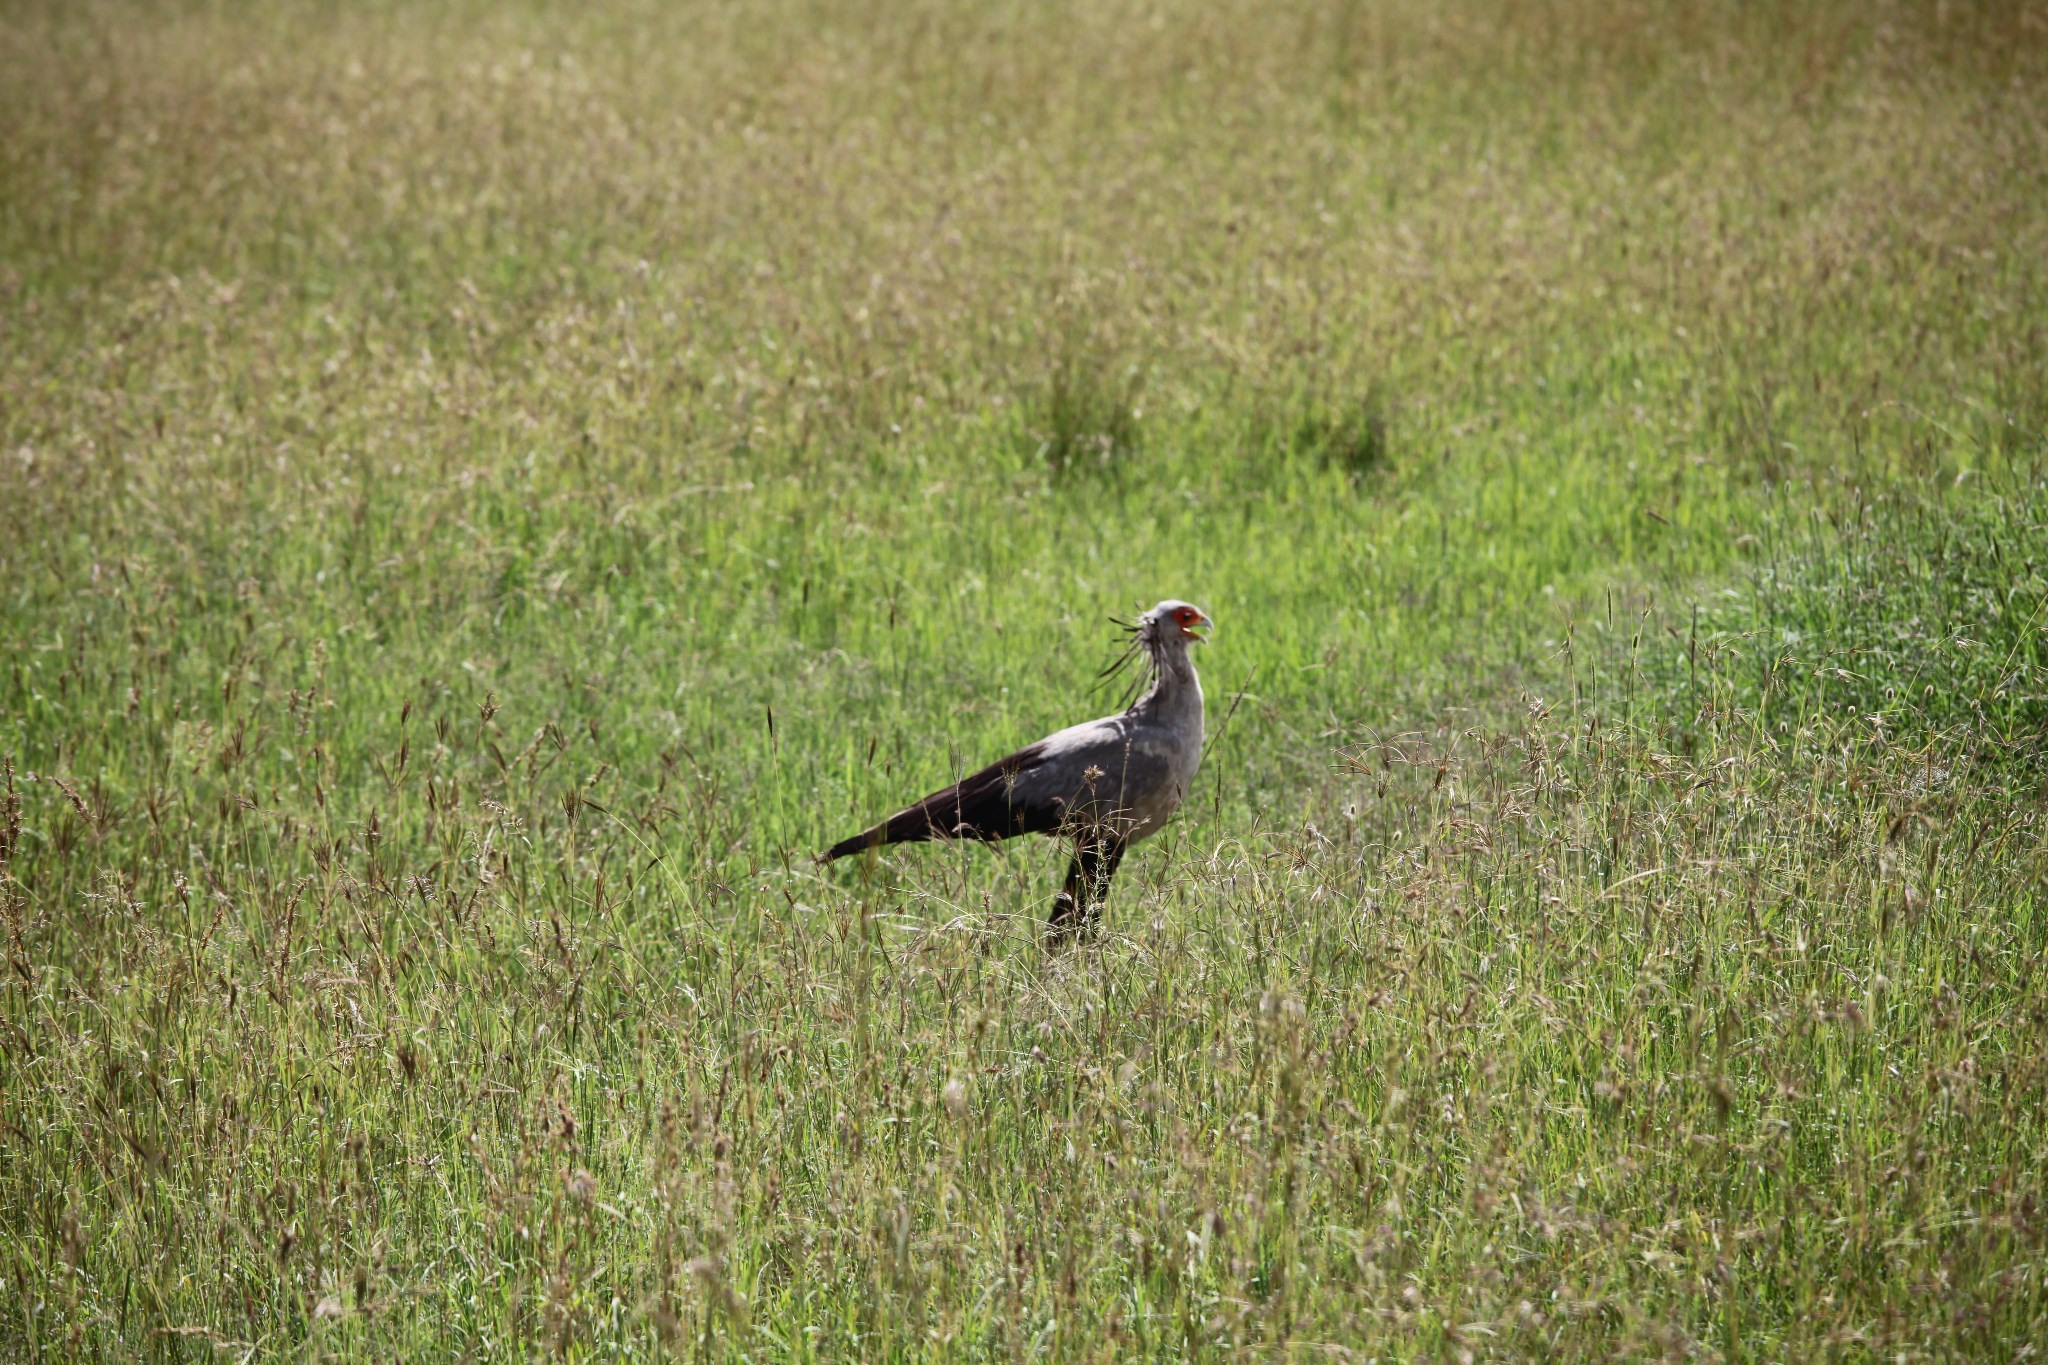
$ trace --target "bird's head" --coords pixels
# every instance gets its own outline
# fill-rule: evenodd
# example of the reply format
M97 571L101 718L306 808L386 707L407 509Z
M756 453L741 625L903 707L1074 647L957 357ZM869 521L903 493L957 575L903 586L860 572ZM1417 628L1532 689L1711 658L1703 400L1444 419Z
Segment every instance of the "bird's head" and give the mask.
M1124 703L1127 707L1143 690L1147 683L1169 669L1180 671L1188 667L1187 651L1191 644L1207 642L1204 632L1213 625L1210 617L1195 605L1178 599L1168 599L1129 621L1116 620L1127 631L1124 646L1118 657L1098 676L1105 679L1116 677L1135 661L1143 661L1125 691Z
M1176 599L1166 599L1139 617L1138 625L1148 644L1161 645L1180 640L1206 642L1207 636L1201 632L1214 627L1211 618L1199 608L1188 602Z

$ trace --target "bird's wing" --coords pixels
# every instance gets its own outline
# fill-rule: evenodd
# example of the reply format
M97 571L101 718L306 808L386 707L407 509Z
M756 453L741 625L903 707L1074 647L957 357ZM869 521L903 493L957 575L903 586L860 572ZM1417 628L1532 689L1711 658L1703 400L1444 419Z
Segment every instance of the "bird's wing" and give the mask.
M1042 757L1013 783L1016 795L1033 806L1057 809L1061 822L1151 826L1155 810L1175 781L1174 737L1162 727L1125 713L1072 727L1041 741ZM1171 793L1170 804L1177 804L1180 793Z
M1025 792L1023 779L1045 760L1048 741L1041 741L1010 755L926 797L867 830L832 846L819 859L825 863L882 844L961 838L993 841L1028 833L1053 831L1059 827L1062 816L1059 807Z
M1124 713L1071 726L976 772L826 850L818 860L826 862L886 844L949 839L1001 840L1028 833L1054 833L1071 826L1103 826L1119 837L1140 837L1159 825L1184 796L1175 755L1180 738L1163 727Z

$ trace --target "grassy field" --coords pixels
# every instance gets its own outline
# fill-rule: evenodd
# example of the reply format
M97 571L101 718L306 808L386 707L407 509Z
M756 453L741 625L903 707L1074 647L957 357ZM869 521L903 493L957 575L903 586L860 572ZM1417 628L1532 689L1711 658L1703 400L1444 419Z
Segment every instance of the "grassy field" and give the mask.
M0 7L0 1355L10 1359L1028 1359L2031 1359L2048 1332L2048 13L2037 4L1322 3L376 4L273 2ZM1015 744L1107 708L1108 616L1168 595L1207 607L1211 747L1188 809L1126 863L1094 940L1052 952L1039 931L1065 860L1051 845L905 849L819 871L808 853Z

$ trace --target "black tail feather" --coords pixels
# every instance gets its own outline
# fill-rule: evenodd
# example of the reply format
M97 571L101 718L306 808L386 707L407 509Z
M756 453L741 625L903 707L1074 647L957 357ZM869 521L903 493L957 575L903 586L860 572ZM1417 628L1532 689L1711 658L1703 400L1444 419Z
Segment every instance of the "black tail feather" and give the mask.
M873 848L898 843L966 838L989 843L1028 833L1053 832L1059 828L1062 809L1056 802L1041 808L1019 800L1013 786L1017 775L1043 758L1036 744L931 795L865 831L834 844L817 858L823 864Z
M878 847L887 841L883 835L885 827L880 826L840 841L816 857L816 861L821 864L827 863L862 852L871 847Z

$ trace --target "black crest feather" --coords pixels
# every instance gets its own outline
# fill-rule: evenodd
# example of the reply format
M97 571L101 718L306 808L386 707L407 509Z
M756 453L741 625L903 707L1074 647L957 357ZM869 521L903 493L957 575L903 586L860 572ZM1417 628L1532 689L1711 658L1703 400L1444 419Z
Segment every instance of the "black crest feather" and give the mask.
M1119 654L1097 674L1098 683L1114 684L1115 680L1141 658L1144 662L1125 682L1119 704L1120 709L1128 710L1153 682L1158 673L1156 623L1148 612L1131 622L1113 616L1108 619L1123 631L1125 636Z

